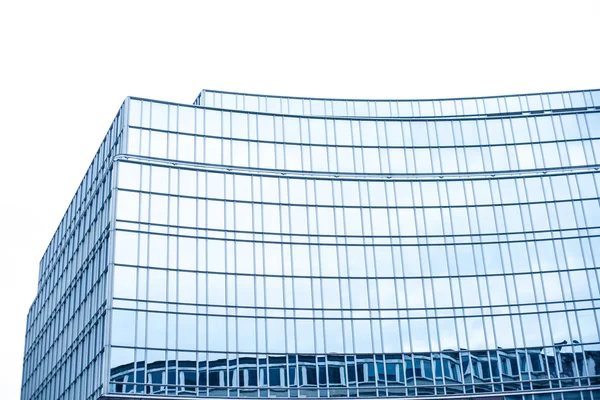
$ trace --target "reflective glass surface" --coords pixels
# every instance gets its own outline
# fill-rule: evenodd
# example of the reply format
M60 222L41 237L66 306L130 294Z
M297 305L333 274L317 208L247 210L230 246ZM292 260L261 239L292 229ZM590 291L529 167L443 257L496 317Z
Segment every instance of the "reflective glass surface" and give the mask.
M552 170L585 167L598 164L600 155L600 110L531 117L518 116L456 121L383 119L377 121L361 119L332 119L317 117L298 117L223 111L146 102L134 100L131 105L130 124L127 147L127 154L192 163L212 164L216 167L230 166L239 169L259 169L295 171L309 173L330 173L350 175L415 174L468 174L498 172L520 172L545 169ZM153 117L142 117L151 113Z
M444 396L543 390L559 391L597 384L595 361L600 355L597 307L600 291L597 272L600 224L599 178L595 156L599 114L593 110L533 116L509 116L463 120L335 119L225 111L131 99L126 158L118 161L111 347L111 390L118 393L248 397Z
M600 170L600 117L596 91L588 91L452 100L454 115L445 100L408 102L419 114L393 113L392 102L349 101L282 98L203 91L199 103L223 109L127 98L40 265L40 292L29 314L22 399L63 399L201 397L404 397L472 398L477 396L516 400L597 399L600 382ZM297 113L291 106L297 100L311 112Z
M231 109L282 114L363 117L409 117L413 118L428 117L449 117L490 116L507 113L514 114L548 112L554 112L572 109L600 108L600 90L581 90L577 91L497 96L477 98L465 98L382 100L356 99L310 98L265 95L208 90L203 90L195 101L195 105L227 109Z

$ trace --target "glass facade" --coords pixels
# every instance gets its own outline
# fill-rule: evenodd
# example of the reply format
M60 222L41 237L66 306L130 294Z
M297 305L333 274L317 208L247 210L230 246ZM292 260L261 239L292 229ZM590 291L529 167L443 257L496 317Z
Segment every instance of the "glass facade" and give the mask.
M361 117L377 117L435 118L486 116L513 114L533 114L569 110L600 109L600 90L587 90L499 96L472 98L459 98L400 100L339 99L331 98L306 98L265 95L207 90L203 90L193 103L196 105L219 108L283 114Z
M376 112L359 119L357 110L380 109L378 102L286 98L204 91L193 106L128 97L40 265L40 291L28 318L22 399L162 398L167 397L403 397L549 399L600 399L600 391L600 258L600 91L589 91L453 100L454 113L435 114L446 100L432 101L433 115ZM251 108L247 97L265 106L275 99L280 109ZM455 106L469 101L487 108L474 112ZM309 107L300 113L291 107L292 100ZM496 112L489 112L489 100L502 105ZM516 97L521 109L505 108ZM333 110L343 101L345 113ZM420 109L422 101L407 101ZM322 100L324 109L312 105Z

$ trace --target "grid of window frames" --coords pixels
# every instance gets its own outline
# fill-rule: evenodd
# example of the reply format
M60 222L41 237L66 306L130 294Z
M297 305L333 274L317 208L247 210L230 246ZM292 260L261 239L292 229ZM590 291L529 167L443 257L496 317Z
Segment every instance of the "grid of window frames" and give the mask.
M599 300L600 215L598 162L599 114L593 110L595 92L581 92L585 110L467 120L336 119L235 112L131 99L125 152L117 164L116 218L110 330L109 392L130 394L247 397L344 397L461 395L538 393L535 398L597 398L590 389L600 383ZM562 100L576 98L575 93L564 93Z
M107 298L107 272L110 254L109 247L111 212L111 194L113 179L113 157L119 152L123 128L123 109L121 109L105 137L40 263L38 293L30 309L27 319L21 399L37 399L44 400L67 399L74 400L99 398L102 386L106 306Z
M411 100L373 100L306 98L262 95L208 90L203 90L193 104L201 106L281 114L363 117L409 117L413 118L428 117L466 117L480 115L488 115L551 112L555 110L600 108L600 90L592 90L500 96L477 98L433 99Z
M128 142L128 154L186 162L195 162L240 168L253 168L321 173L352 174L484 174L492 172L521 172L529 170L577 168L600 164L600 111L569 113L535 117L509 117L456 121L437 120L418 121L391 119L378 121L277 116L235 112L224 112L199 108L170 106L166 104L133 101L132 113L141 114L141 108L154 104L152 117L136 118L129 129ZM176 112L179 116L177 129L167 117Z

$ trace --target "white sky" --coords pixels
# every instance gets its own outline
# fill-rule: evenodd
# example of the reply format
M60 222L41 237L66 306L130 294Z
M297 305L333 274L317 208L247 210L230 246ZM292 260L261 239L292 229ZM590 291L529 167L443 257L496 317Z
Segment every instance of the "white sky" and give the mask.
M137 1L70 2L56 1L8 1L0 3L0 238L0 386L3 399L19 399L26 314L36 292L39 261L123 99L129 95L191 103L202 88L273 94L325 97L396 98L452 97L593 88L600 88L599 33L600 1L539 2L535 1L461 2L392 2L372 1L265 2Z

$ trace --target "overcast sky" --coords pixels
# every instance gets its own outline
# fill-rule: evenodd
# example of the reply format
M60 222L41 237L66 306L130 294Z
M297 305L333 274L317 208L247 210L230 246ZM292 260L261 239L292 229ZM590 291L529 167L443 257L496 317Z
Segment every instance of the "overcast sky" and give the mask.
M37 289L38 263L123 99L129 95L187 103L191 103L202 88L260 93L323 97L398 98L455 97L593 88L600 88L599 33L600 1L433 2L327 1L314 2L138 1L69 2L57 1L5 1L0 6L0 272L0 385L3 399L19 399L26 315Z

